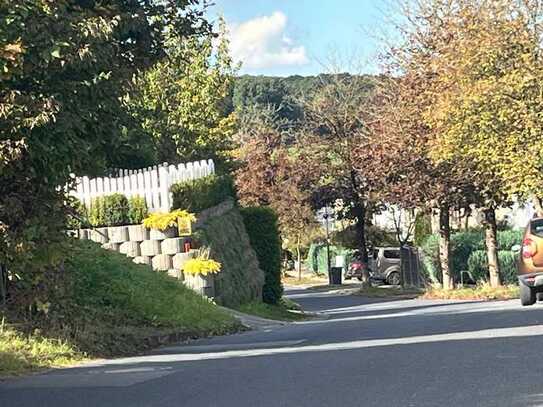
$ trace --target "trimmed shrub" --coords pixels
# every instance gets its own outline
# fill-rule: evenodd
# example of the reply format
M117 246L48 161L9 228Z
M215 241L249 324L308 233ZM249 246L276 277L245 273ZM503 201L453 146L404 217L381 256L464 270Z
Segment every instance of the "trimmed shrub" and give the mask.
M498 250L498 259L500 266L500 274L503 284L512 284L517 283L517 266L518 254L514 253L509 250ZM489 279L487 254L485 250L478 250L471 253L471 254L468 260L468 269L477 282L486 281Z
M482 281L487 279L488 271L486 256L485 235L483 230L473 230L471 231L456 233L451 236L451 265L454 278L458 280L461 271L469 270L477 281ZM515 282L516 278L512 277L516 272L516 255L510 252L512 246L521 243L523 231L515 230L498 231L498 253L502 268L502 278L504 282ZM434 282L441 281L441 271L439 261L439 241L437 235L430 235L420 247L424 255L424 270L428 277ZM475 256L470 260L471 255Z
M96 227L100 227L105 226L104 201L104 197L99 197L92 199L89 214L89 221L91 226Z
M212 175L203 178L174 184L171 188L173 199L172 209L184 209L190 212L198 213L204 210L217 205L230 198L236 198L236 192L233 179L230 175Z
M106 226L116 226L125 225L129 223L129 205L128 200L125 195L119 194L112 194L104 197L104 221Z
M270 304L277 304L281 299L283 292L283 288L281 282L281 241L278 226L278 222L276 214L271 208L263 207L250 207L241 209L241 212L251 245L256 253L260 267L265 273L265 280L262 297L263 301Z
M134 196L129 199L128 203L129 207L128 214L128 219L130 224L141 224L148 214L148 208L146 204L145 198L138 196Z
M244 224L243 219L237 208L234 208L220 216L214 216L207 219L193 234L195 240L201 246L206 246L210 248L210 257L221 263L222 269L215 277L216 296L215 301L219 304L229 307L236 307L241 304L262 300L262 289L265 279L264 273L260 268L257 256L252 246Z
M498 231L498 250L509 250L509 252L514 245L520 245L522 242L524 231L522 230L506 230L502 231Z

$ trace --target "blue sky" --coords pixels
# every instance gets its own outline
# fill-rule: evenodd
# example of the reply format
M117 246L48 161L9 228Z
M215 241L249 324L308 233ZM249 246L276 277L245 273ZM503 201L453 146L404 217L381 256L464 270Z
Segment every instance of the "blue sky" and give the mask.
M243 62L242 73L286 76L295 74L310 75L331 70L330 56L336 61L340 61L340 70L371 72L376 72L375 55L381 45L375 36L385 28L390 9L386 0L215 0L215 5L210 11L210 18L219 14L225 15L231 36L231 52L234 58Z

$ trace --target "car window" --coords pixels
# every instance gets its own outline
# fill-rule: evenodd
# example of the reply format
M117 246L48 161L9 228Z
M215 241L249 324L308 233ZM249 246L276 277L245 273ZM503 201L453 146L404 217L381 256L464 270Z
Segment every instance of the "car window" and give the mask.
M543 219L537 219L539 220L534 220L531 222L530 229L530 233L539 237L543 237Z
M384 257L390 259L400 259L400 251L398 250L384 250Z
M380 251L376 249L374 250L373 251L373 259L376 260L377 260L379 252Z

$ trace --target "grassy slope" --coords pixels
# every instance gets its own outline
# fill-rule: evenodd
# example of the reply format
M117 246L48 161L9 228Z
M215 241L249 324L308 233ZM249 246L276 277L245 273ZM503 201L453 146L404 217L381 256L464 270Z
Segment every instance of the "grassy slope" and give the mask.
M307 315L301 312L295 312L297 311L301 311L301 307L296 303L284 297L277 305L273 305L260 302L254 302L241 305L237 307L238 310L245 313L268 319L284 321L297 321L307 319Z
M152 336L172 334L187 338L226 333L239 329L239 323L208 301L191 291L178 281L160 273L155 273L147 266L137 265L123 255L103 250L97 244L86 241L73 241L70 253L70 257L66 264L66 290L59 290L62 294L50 299L51 305L49 313L30 326L17 320L7 321L13 323L19 323L19 333L12 328L0 329L0 375L11 372L66 364L87 357L105 357L137 353L154 345L147 340Z

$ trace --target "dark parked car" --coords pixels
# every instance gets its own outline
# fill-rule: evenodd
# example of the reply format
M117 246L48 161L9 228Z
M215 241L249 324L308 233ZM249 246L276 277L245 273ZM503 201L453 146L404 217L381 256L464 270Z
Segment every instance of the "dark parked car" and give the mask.
M537 294L543 292L543 218L533 218L527 226L520 251L518 270L518 275L520 290L520 296L521 304L525 306L534 304L537 299Z

